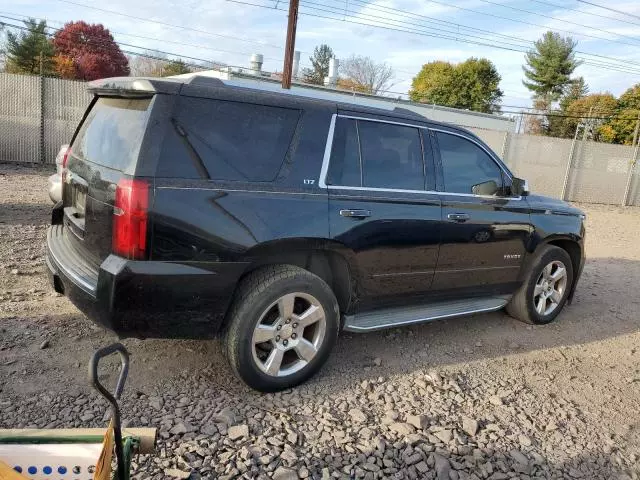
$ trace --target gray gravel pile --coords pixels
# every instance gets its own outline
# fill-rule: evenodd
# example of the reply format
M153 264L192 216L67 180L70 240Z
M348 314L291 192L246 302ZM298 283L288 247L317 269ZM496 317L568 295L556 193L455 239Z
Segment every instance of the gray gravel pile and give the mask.
M328 399L321 385L306 385L291 391L270 395L262 395L241 389L235 392L226 392L207 387L206 368L199 375L184 378L178 383L165 385L156 392L130 392L122 402L125 426L157 426L160 436L157 455L139 457L134 467L138 478L270 478L285 479L308 478L488 479L529 478L638 478L638 458L617 448L625 439L602 434L585 420L582 413L572 402L550 397L543 405L522 383L460 373L418 372L397 377L366 380ZM41 427L104 425L108 416L104 402L95 395L77 390L57 395L41 394L20 401L2 400L0 426Z

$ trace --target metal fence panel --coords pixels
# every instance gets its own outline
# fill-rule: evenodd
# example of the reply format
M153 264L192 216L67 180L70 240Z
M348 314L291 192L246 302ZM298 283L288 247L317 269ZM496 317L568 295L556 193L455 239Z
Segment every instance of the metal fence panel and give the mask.
M35 76L4 74L0 72L0 161L23 162L38 162L40 158L40 78Z
M472 132L484 141L494 152L500 156L503 154L502 150L505 143L505 137L508 132L492 130L476 128L467 128Z
M92 96L87 92L86 83L52 78L44 78L44 99L43 103L44 113L44 161L52 164L61 145L70 142L75 130L91 100Z
M561 196L566 168L571 149L572 140L521 134L510 134L508 139L506 153L504 157L505 162L517 176L526 179L532 192L557 198Z
M628 205L640 206L640 160L635 163L632 174L633 176L631 181L630 188L628 198ZM640 157L640 151L635 153Z
M566 191L566 199L572 201L621 205L622 203L628 177L629 167L633 152L633 147L629 146L600 143L589 141L584 142L578 141L576 145Z

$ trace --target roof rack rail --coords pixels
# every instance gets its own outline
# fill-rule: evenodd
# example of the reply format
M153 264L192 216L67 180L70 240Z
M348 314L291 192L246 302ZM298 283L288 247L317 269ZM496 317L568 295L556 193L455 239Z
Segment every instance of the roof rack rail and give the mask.
M196 75L189 79L188 82L191 85L214 86L219 87L225 86L225 83L221 79L213 77L201 75L197 75L197 72Z
M407 108L400 107L396 107L392 110L397 113L401 113L407 115L424 120L428 119L427 118L419 113Z

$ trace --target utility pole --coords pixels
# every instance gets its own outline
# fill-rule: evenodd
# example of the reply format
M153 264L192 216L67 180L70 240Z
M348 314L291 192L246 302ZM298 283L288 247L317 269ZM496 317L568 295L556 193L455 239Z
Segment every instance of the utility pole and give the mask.
M287 34L286 41L284 62L282 80L282 88L286 89L290 89L292 80L292 71L295 46L295 42L298 14L299 0L290 0L288 18Z

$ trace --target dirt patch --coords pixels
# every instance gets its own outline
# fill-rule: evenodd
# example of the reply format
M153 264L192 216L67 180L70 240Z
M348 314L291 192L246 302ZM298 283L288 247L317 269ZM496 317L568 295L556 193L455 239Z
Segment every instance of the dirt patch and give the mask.
M230 375L217 341L124 340L133 361L123 401L123 415L129 425L159 427L161 436L159 454L137 459L137 478L163 478L167 476L271 478L511 478L638 478L640 451L640 297L636 294L640 280L640 208L579 205L588 215L587 262L573 305L566 308L556 323L541 327L522 324L500 312L363 335L343 334L330 360L317 377L300 388L274 395L262 395L248 390ZM92 325L68 301L49 288L43 261L44 241L51 205L46 192L46 179L53 169L0 164L0 428L104 426L106 406L87 386L86 365L92 351L113 341L115 337ZM114 381L116 364L109 364L103 379Z

